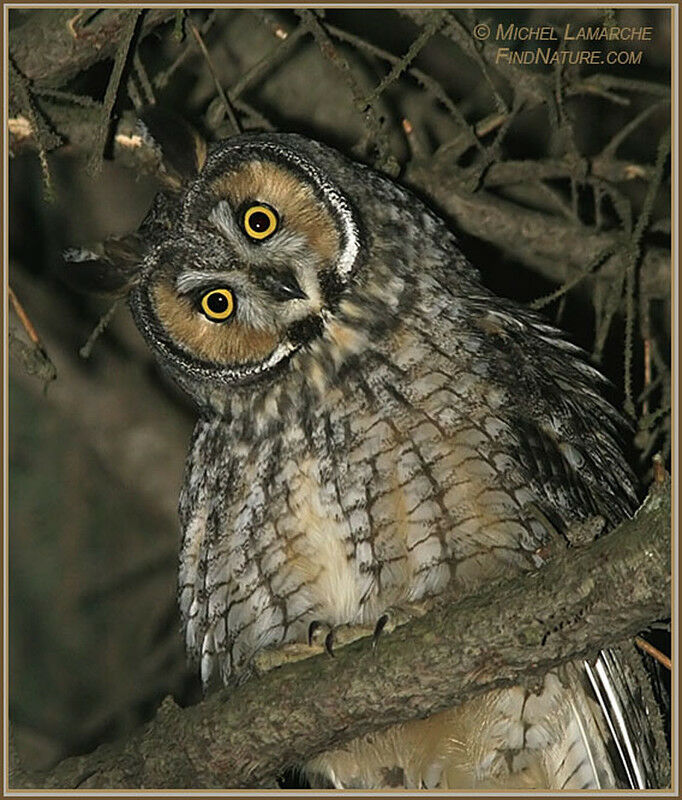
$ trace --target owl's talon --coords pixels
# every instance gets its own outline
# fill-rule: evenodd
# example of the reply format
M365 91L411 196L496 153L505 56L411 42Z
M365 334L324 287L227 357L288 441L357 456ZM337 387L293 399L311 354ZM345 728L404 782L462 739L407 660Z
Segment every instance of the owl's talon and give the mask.
M333 651L334 637L334 631L335 630L331 629L325 638L324 646L326 651L330 657L334 658L335 656Z
M319 620L313 620L310 624L308 628L308 645L312 647L315 633L322 625Z
M379 617L376 623L372 636L372 648L376 648L379 639L385 627L389 620L389 615L385 613Z

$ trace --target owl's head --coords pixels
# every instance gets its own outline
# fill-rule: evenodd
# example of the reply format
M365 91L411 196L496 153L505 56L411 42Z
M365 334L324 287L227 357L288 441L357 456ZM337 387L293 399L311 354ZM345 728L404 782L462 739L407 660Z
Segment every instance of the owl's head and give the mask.
M173 217L173 225L152 223L153 245L146 254L129 299L138 326L163 363L185 386L206 380L213 386L255 381L284 366L294 353L322 334L326 317L333 313L356 267L360 250L360 235L350 203L315 164L314 147L300 138L281 135L245 135L215 145L192 180L186 183L173 201Z

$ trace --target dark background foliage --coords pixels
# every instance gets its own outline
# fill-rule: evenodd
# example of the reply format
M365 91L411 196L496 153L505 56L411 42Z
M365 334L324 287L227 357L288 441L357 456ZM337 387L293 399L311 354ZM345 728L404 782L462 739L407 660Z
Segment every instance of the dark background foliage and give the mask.
M116 10L13 11L10 20L10 286L30 321L28 332L16 308L9 320L12 358L10 392L10 709L21 754L29 767L40 767L129 731L151 716L161 699L170 692L183 705L200 698L196 677L185 666L174 598L178 528L174 510L194 411L160 374L121 305L85 359L78 353L110 303L77 294L63 281L62 248L135 229L158 187L154 162L132 139L135 109L152 102L181 114L211 141L242 130L280 129L305 133L383 170L412 188L451 221L467 254L495 292L541 307L585 349L613 383L611 398L633 421L628 453L645 486L653 453L670 454L669 142L670 12L635 8L615 11L543 10L404 11L392 10L249 10L124 12ZM559 41L547 43L552 49L642 52L641 64L595 66L510 64L498 58L498 46L534 52L541 43L480 41L473 34L476 24L554 25ZM652 41L579 43L560 40L565 24L650 26Z

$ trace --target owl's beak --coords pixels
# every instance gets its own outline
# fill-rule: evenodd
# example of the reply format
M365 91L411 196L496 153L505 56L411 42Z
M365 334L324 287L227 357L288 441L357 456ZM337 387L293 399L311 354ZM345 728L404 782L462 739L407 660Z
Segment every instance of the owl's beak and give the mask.
M308 295L302 290L296 278L290 270L279 271L263 274L260 281L264 288L278 301L287 301L297 299L308 299Z

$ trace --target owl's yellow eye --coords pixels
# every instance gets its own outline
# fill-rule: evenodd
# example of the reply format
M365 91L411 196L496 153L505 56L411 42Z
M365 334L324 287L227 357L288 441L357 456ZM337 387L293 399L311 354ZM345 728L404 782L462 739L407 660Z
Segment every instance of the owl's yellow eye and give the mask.
M231 291L225 288L218 288L210 291L203 295L201 299L201 310L208 319L214 321L223 321L229 318L233 314L235 306L234 297Z
M243 219L243 226L246 233L249 237L258 240L263 240L269 237L277 230L278 224L278 217L275 211L268 206L260 204L250 206L245 212Z

